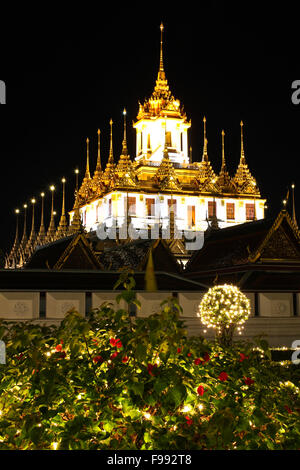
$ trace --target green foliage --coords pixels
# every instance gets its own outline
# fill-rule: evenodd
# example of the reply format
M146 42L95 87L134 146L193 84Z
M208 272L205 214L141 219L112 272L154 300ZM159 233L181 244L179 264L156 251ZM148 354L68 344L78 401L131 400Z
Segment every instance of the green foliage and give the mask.
M27 323L1 322L0 337L7 345L7 363L0 366L0 449L190 449L300 449L300 419L299 371L271 361L268 345L262 340L258 340L256 345L240 342L227 347L195 337L187 338L183 323L179 318L180 308L173 298L162 303L160 312L145 318L131 318L125 309L114 310L110 304L104 304L86 318L74 311L69 312L59 326L44 327ZM131 276L125 283L124 300L136 302L133 290L134 282Z

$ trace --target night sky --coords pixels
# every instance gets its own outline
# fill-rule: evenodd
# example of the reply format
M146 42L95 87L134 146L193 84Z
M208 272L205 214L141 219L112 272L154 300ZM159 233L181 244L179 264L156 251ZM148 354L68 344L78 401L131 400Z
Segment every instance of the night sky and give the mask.
M107 160L109 148L109 119L113 118L114 156L117 161L121 150L123 118L122 111L126 106L128 121L128 146L131 157L135 155L135 132L130 125L137 115L138 103L151 95L157 75L159 62L160 21L164 22L164 64L171 91L183 104L188 117L192 120L190 139L193 161L201 160L203 140L203 115L207 118L208 154L215 171L219 172L221 161L221 129L225 130L226 159L231 174L236 170L240 155L240 120L244 120L244 136L246 160L253 175L257 180L262 196L268 199L268 215L279 213L288 187L294 181L296 185L296 208L300 209L300 180L298 171L300 151L300 107L291 102L291 83L300 78L300 58L298 34L299 15L292 3L275 8L273 3L263 10L258 2L239 2L229 8L225 3L210 1L208 6L201 2L163 3L164 7L157 2L119 4L103 7L102 2L80 5L77 10L74 2L67 12L53 3L29 9L1 12L1 22L6 25L1 31L0 79L6 82L8 103L0 108L1 202L1 224L0 247L7 252L13 240L15 228L14 208L20 208L34 196L39 199L40 191L46 191L47 224L50 210L50 184L56 185L55 210L61 211L61 176L67 178L67 208L71 210L75 182L74 169L79 167L81 179L84 175L86 156L86 137L90 137L90 163L92 172L96 164L97 128L101 128L101 152L103 166Z

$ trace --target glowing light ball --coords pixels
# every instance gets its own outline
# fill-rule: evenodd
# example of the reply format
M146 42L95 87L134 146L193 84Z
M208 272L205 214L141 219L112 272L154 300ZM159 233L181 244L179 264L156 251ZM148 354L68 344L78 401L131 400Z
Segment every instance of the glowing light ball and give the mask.
M202 324L209 328L214 328L216 332L216 336L220 343L224 345L231 345L233 335L236 328L240 334L244 323L248 318L250 314L250 301L236 286L229 284L225 284L212 287L208 291L203 297L199 305L197 317L200 317Z

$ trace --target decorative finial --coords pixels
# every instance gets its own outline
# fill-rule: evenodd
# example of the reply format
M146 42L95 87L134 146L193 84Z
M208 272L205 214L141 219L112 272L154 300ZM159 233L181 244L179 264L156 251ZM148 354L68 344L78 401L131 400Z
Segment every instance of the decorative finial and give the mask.
M241 130L241 163L245 163L244 145L243 138L243 121L240 122Z
M99 128L97 132L98 138L98 147L97 160L96 171L101 172L102 168L101 166L101 162L100 145L100 130Z
M87 157L86 168L86 172L85 176L86 178L90 178L89 161L89 140L87 137L86 141L87 147Z
M223 129L222 131L222 168L226 167L225 166L225 152L224 139L225 133Z
M76 195L78 192L78 180L79 170L77 167L74 171L74 172L76 176Z
M163 60L163 33L164 27L162 21L160 27L161 32L160 49L160 64L159 71L163 73L164 73Z
M111 118L110 121L110 147L108 163L113 163L113 145L112 132L112 128L113 122Z
M122 155L126 156L128 153L127 146L126 129L126 110L125 107L123 111L124 119L124 133L122 145Z
M207 144L208 142L206 136L206 119L205 115L203 119L204 139L203 152L202 161L208 161Z

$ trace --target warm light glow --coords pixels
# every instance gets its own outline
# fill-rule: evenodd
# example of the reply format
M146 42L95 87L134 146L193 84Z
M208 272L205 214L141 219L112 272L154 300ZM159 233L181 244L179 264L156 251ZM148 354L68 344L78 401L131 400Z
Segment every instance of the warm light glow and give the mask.
M57 450L58 444L57 442L54 442L50 445L52 445L53 450Z
M64 182L65 184L66 180L63 176L62 181L63 184Z
M123 114L124 115L128 114L127 113L125 108L124 107Z
M237 327L240 335L243 328L242 324L247 320L250 314L250 300L241 292L237 286L227 284L216 286L209 289L200 302L197 315L201 318L201 323L209 328L215 328L219 334L222 330L231 328L232 332Z
M23 207L26 208L27 208L27 204L24 204Z
M34 204L35 204L36 200L33 198L32 200L31 198L31 203Z
M295 184L293 183L291 186L292 190L293 189L295 188Z
M20 210L19 212L19 209L15 209L15 213L18 214L19 214Z
M45 193L43 191L41 194L41 197L44 197L45 195Z
M182 408L181 412L186 413L190 412L192 409L193 408L189 405L186 405Z
M287 202L284 198L283 203L285 206Z
M75 169L75 174L78 174L79 173L79 169Z
M54 191L55 190L55 186L53 185L51 185L50 188L51 191Z

